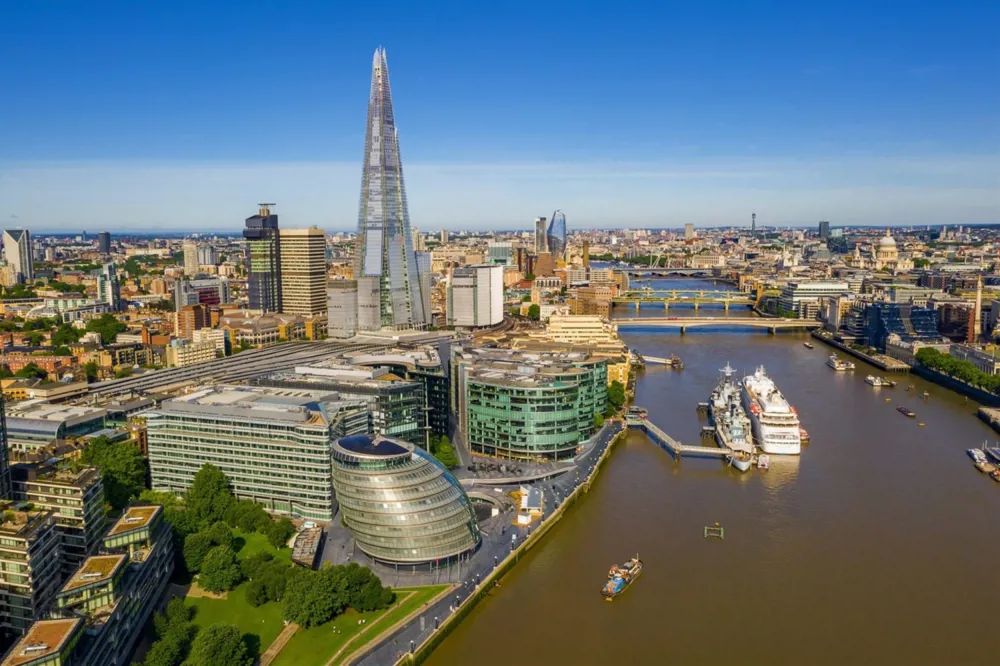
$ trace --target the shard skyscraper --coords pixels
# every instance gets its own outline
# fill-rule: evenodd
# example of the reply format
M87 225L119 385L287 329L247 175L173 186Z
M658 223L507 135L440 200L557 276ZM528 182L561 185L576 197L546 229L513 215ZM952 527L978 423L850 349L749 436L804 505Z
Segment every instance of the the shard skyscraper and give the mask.
M359 331L423 329L427 327L431 320L428 276L422 279L418 258L413 247L398 139L394 118L388 71L384 49L378 48L374 54L368 114L355 255L354 275L357 282L357 327Z

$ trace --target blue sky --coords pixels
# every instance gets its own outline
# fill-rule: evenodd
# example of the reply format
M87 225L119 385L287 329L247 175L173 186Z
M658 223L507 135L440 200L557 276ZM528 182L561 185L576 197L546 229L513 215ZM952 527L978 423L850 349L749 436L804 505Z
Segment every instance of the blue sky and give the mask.
M532 218L562 208L571 227L745 224L754 210L763 224L942 224L1000 221L1000 2L858 2L544 3L118 2L37 2L3 3L0 13L0 223L42 230L236 230L261 200L277 201L283 226L355 227L372 52L381 43L387 50L412 220L418 228L527 228Z

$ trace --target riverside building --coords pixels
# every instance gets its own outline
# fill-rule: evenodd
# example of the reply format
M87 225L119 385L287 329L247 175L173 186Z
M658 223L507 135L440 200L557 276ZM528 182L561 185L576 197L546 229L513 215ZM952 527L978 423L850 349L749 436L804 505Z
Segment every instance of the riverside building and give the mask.
M207 462L216 465L230 478L235 496L257 501L269 511L302 518L330 520L335 508L330 463L333 440L346 435L367 432L369 416L364 403L328 391L270 387L242 387L221 385L208 387L161 404L159 408L146 414L150 470L153 489L181 494L190 487L198 470Z
M453 347L451 364L452 402L459 426L473 452L505 459L532 460L562 460L575 456L579 445L594 433L594 415L603 413L607 405L607 360L583 352L523 351L506 349Z
M333 477L344 520L359 547L369 556L378 561L391 564L418 564L432 562L440 565L476 549L481 541L479 528L469 499L459 483L433 456L407 442L377 435L360 434L339 439L333 448Z
M59 555L59 535L56 529L55 517L51 511L17 510L10 501L0 503L0 591L0 638L4 644L9 644L8 640L24 633L35 619L40 618L51 600L61 581Z

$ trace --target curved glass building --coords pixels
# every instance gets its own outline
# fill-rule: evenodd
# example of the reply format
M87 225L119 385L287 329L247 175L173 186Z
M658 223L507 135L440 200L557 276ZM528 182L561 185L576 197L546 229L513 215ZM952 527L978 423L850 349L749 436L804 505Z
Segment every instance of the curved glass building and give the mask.
M378 435L358 434L336 440L333 450L333 481L345 522L361 549L375 560L387 563L413 564L446 560L475 550L480 542L480 532L470 501L458 482L433 456L407 442Z
M560 210L556 210L552 215L546 236L547 244L547 250L551 253L553 261L566 260L567 233L566 220L564 213Z

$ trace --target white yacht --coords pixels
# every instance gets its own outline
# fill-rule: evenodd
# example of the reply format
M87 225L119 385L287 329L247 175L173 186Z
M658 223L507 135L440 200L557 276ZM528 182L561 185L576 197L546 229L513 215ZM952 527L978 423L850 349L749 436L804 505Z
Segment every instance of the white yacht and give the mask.
M721 370L723 377L718 385L713 391L709 405L709 411L715 426L715 438L720 447L727 448L733 452L728 458L731 465L744 472L749 470L753 459L753 447L750 421L740 402L739 389L736 383L731 380L736 371L728 364Z
M835 353L828 358L827 365L837 371L855 370L855 363L848 361L841 360Z
M751 421L754 440L762 451L769 454L798 455L801 449L801 437L798 416L794 407L789 404L761 366L755 372L742 380L742 400Z

